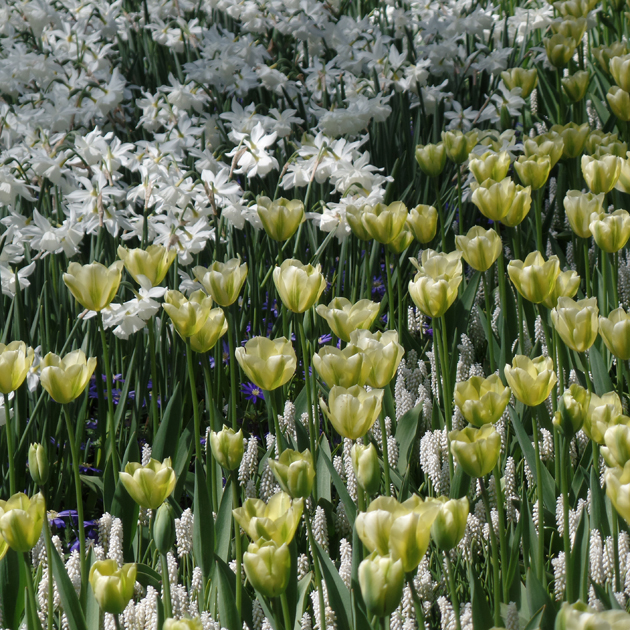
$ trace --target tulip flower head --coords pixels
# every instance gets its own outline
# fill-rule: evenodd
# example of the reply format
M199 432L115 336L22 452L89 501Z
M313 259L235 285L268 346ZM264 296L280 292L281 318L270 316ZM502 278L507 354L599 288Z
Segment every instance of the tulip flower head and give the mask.
M192 270L196 278L216 303L223 307L227 307L234 303L238 298L240 292L247 278L248 267L246 263L241 264L240 256L229 260L224 263L216 261L211 264L209 268L198 266Z
M614 392L609 392L600 397L593 393L591 395L587 414L582 429L587 436L598 444L603 445L605 442L605 434L608 428L620 424L627 424L630 419L623 415L623 408L618 395Z
M554 288L547 298L542 302L547 308L552 309L557 306L559 298L564 297L573 298L579 289L581 279L574 270L567 270L567 271L561 272L556 279Z
M524 186L529 186L533 190L537 190L543 187L547 181L551 167L551 162L549 156L533 156L528 158L521 156L514 164L515 169L520 179Z
M423 173L429 177L435 178L439 176L444 169L446 161L446 148L443 142L437 144L417 145L415 152L416 161Z
M236 359L248 378L262 390L272 391L286 384L294 374L297 364L297 358L291 342L283 337L273 340L259 336L248 340L244 347L236 348L235 353Z
M243 564L247 578L256 591L269 598L277 597L286 591L289 583L291 566L291 553L286 543L279 545L275 541L259 540L255 542L251 542L243 556Z
M176 476L171 464L171 458L166 458L162 463L152 458L144 466L135 462L126 463L125 471L119 473L119 477L125 488L134 501L142 508L156 510L172 493L176 484Z
M521 223L530 211L532 202L531 191L531 186L524 187L518 184L515 189L516 193L507 213L500 221L503 224L508 227L515 227Z
M165 295L165 302L163 306L179 335L184 339L188 338L198 333L204 325L212 308L212 298L207 296L202 290L194 291L188 300L180 291L168 290Z
M390 244L399 236L405 225L407 219L408 213L406 206L401 202L395 202L388 205L378 203L373 206L364 206L361 218L364 228L371 238L383 244Z
M424 244L430 242L435 237L437 230L437 223L438 215L435 207L421 204L411 209L407 217L407 223L415 239L419 242Z
M501 221L507 215L511 208L516 196L516 186L510 177L506 177L498 182L492 179L485 180L480 184L474 187L471 200L485 217L493 221Z
M560 297L556 306L551 313L552 324L566 345L576 352L583 352L592 346L598 334L598 315L599 311L596 298L586 299L575 301L568 297Z
M468 159L469 155L477 143L479 132L474 129L466 133L459 130L447 131L442 131L442 140L445 147L448 158L456 164L462 164Z
M303 313L316 303L326 287L326 280L321 272L321 265L313 266L309 264L304 265L297 259L287 259L280 266L275 268L273 274L274 283L284 305L287 309L295 313Z
M630 461L627 461L623 468L616 467L607 469L605 476L606 493L616 510L629 525L630 523Z
M630 359L630 315L621 307L610 312L608 317L599 316L599 332L605 344L611 353L620 360L625 361Z
M609 214L607 213L592 214L590 220L589 228L593 235L595 241L599 248L608 253L615 253L624 247L630 237L630 213L623 209L619 209Z
M93 311L100 312L112 302L118 290L121 279L123 265L123 261L117 261L108 267L96 262L82 266L75 262L70 263L67 273L62 274L64 282L75 298L84 308Z
M337 432L343 437L354 440L364 436L378 418L381 410L384 391L380 389L373 389L368 392L362 387L357 385L347 388L333 386L330 390L328 397L328 404L320 398L320 406Z
M553 422L567 439L571 440L582 427L586 419L592 394L578 384L572 384L569 388L565 390L559 400L559 409L554 418Z
M455 402L460 409L466 421L477 427L497 422L501 418L510 399L511 393L509 387L504 387L498 375L494 374L486 378L475 376L456 384L454 394Z
M323 346L318 353L313 355L312 360L314 368L330 389L336 385L347 388L356 385L364 386L371 371L371 365L365 354L360 350L351 344L342 350L332 346Z
M219 464L225 469L231 471L238 468L243 457L244 451L243 435L242 430L235 432L231 427L224 426L220 432L210 431L210 444L213 455Z
M267 197L259 196L257 199L257 212L259 217L268 236L274 240L284 242L293 236L305 217L303 201L297 200L288 200L283 198L273 201Z
M120 569L116 560L109 559L95 562L90 569L89 580L96 599L100 607L104 612L117 615L122 613L133 596L137 571L136 564L124 564Z
M593 194L608 193L614 188L620 176L622 160L618 157L613 155L606 155L600 158L583 155L581 161L582 174L590 190Z
M604 193L596 195L575 190L569 190L566 194L563 202L567 219L571 228L576 235L582 238L589 238L592 234L590 229L591 215L594 213L599 214L603 212Z
M506 364L504 371L505 377L515 397L525 405L533 407L543 403L549 395L557 380L552 358L541 356L533 360L524 355L515 355L512 364Z
M401 601L405 576L401 560L395 560L389 555L383 556L373 553L362 561L359 567L359 582L363 599L370 614L379 617L389 616L398 606Z
M455 236L456 246L457 250L462 252L463 257L470 266L477 271L485 272L494 264L501 252L502 248L502 240L494 229L485 230L482 226L475 226L470 229L466 235L459 235Z
M469 169L475 178L477 183L481 184L487 180L491 180L494 182L501 182L507 175L511 163L510 154L506 151L498 153L488 151L480 156L471 156L469 162Z
M521 88L521 97L525 99L532 94L538 83L538 77L537 70L535 67L530 69L520 68L514 68L501 72L501 77L504 83L509 90L513 90L515 88Z
M383 332L372 333L367 330L355 330L349 335L352 346L358 349L363 353L366 363L371 367L365 382L371 387L380 389L385 387L394 377L404 354L404 349L399 343L397 331L390 330Z
M17 390L25 380L34 359L34 350L26 345L23 341L14 341L6 345L0 342L0 393L6 395Z
M460 431L450 431L449 436L451 451L456 461L469 476L476 478L483 477L494 469L500 455L501 445L501 436L491 424L486 424L480 428L468 427Z
M350 335L354 330L363 329L369 330L377 316L380 308L379 304L367 299L363 299L353 304L346 298L340 297L336 297L326 306L322 304L317 306L316 311L320 316L326 320L330 328L335 335L346 342L350 342Z
M16 493L6 501L0 500L0 539L3 538L10 548L18 552L29 552L38 543L46 515L45 501L43 495L39 493L30 498L23 493Z
M377 453L373 444L366 445L355 443L351 449L351 459L355 476L359 485L368 495L376 493L379 487L381 478L381 471Z
M630 426L626 424L616 424L608 428L604 435L604 441L606 446L601 447L601 452L608 466L613 467L619 467L623 468L630 459Z
M55 401L61 404L66 404L79 397L85 389L91 378L96 366L97 359L93 357L88 359L82 350L77 350L66 354L63 358L49 352L39 364L40 376L40 381L43 387Z
M511 281L522 296L529 301L537 304L543 302L554 290L557 278L560 273L560 263L557 256L551 256L546 262L538 250L528 254L524 261L518 260L510 261L507 271Z
M439 506L439 510L436 515L431 528L431 536L439 549L445 551L449 551L457 546L463 537L466 529L467 519L469 512L469 502L466 496L460 499L451 499L443 496L432 500Z
M136 282L140 283L140 276L144 276L153 287L157 286L162 282L174 260L177 254L175 248L167 248L161 245L150 245L145 249L128 249L122 246L118 246L118 256L122 261L126 269Z
M193 351L199 353L204 353L208 352L215 346L217 342L228 331L228 325L224 311L220 308L216 308L210 310L204 324L196 333L189 337L190 344Z
M308 497L311 493L315 477L315 472L312 455L308 449L301 453L290 449L285 449L277 460L269 460L269 464L275 477L283 491L290 495L294 499Z

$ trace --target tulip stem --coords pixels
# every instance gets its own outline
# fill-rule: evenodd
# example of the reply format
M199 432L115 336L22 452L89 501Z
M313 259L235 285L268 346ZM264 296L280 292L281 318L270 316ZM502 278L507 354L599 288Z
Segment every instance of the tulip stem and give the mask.
M501 602L501 591L499 571L499 559L498 546L494 529L489 499L487 491L483 477L479 477L482 498L485 508L487 519L489 527L492 557L492 563L494 586L494 625L498 628L501 624L500 606Z
M562 453L561 478L563 509L563 536L565 560L566 590L566 597L569 604L574 602L573 590L571 546L569 519L569 479L568 470L571 464L569 452L569 440L566 436L562 436Z
M456 588L453 569L450 557L449 552L445 550L444 554L446 565L447 577L453 611L456 623L456 629L461 630L461 623L459 609L459 605Z
M586 290L586 294L589 299L591 296L590 276L589 261L589 242L587 238L582 239L583 247L584 265Z
M484 293L486 313L486 332L488 343L488 348L490 368L491 373L495 373L494 352L494 339L491 324L492 315L491 304L491 285L489 281L489 276L491 272L487 271L483 276L484 288Z
M162 575L162 596L164 611L164 619L172 617L172 612L170 588L170 583L169 579L167 555L165 554L160 554Z
M308 539L313 559L313 563L315 578L315 583L318 590L319 608L320 621L319 628L326 628L325 617L325 602L323 592L321 573L319 563L318 552L312 530L310 516L307 514L304 519L306 524Z
M113 616L116 630L122 630L122 625L121 627L120 619L118 614L114 614Z
M191 393L193 409L195 440L195 454L196 458L200 463L202 458L201 447L200 422L199 407L196 389L193 358L193 352L189 337L186 340L186 352L188 371Z
M422 603L418 595L415 585L413 576L410 572L407 575L407 582L412 595L412 599L419 627L424 627L424 623L425 619Z
M442 374L445 421L447 432L450 483L452 483L454 478L454 469L453 456L450 447L450 439L449 435L452 428L452 390L450 386L450 371L448 363L448 347L445 317L443 316L439 318L438 329L438 348Z
M32 570L29 559L29 552L24 552L18 555L20 555L23 565L24 571L26 578L26 584L28 596L28 603L27 608L30 608L30 613L35 623L39 623L39 618L37 614L37 601L33 581ZM52 568L49 577L52 581ZM27 620L30 618L27 612ZM29 622L28 627L32 626Z
M84 601L87 591L87 572L85 564L86 560L86 550L82 490L79 466L79 458L77 450L77 445L70 416L69 408L68 404L64 404L63 409L71 452L73 474L74 476L77 507L78 528L80 549L81 577L81 601Z
M394 324L394 300L391 274L390 257L388 246L384 244L385 254L385 262L387 286L388 304L388 320L387 325L388 329L393 330L395 329ZM401 330L399 334L403 334Z
M619 547L618 543L619 531L618 515L616 509L613 505L612 510L612 526L613 548L614 568L615 588L615 592L621 592L620 568Z
M309 362L307 342L303 324L304 316L297 314L296 317L301 346L302 352L303 367L305 374L305 382L309 428L309 433L310 447L314 463L316 462L316 439L313 415L312 395L311 388L311 382L309 372Z
M542 195L544 187L535 192L535 216L536 238L537 248L540 253L544 255L543 247L542 226Z
M382 410L379 415L379 424L381 432L384 475L385 487L385 496L390 496L390 476L388 452L388 442L385 419L385 412Z
M232 421L232 427L236 432L237 428L237 369L237 363L235 357L235 337L236 331L235 329L236 319L233 312L233 306L227 307L229 321L228 328L228 339L230 362L229 368L230 374L231 402L230 400L230 413Z
M9 463L9 476L10 496L13 496L16 492L15 466L14 445L14 440L12 423L10 415L10 404L8 396L3 393L3 401L5 416L5 424L6 428L7 444Z
M503 602L507 602L509 585L507 581L508 562L507 551L508 553L505 528L505 516L504 497L503 490L501 486L501 479L499 462L498 460L493 472L497 497L497 505L499 528L499 544L500 548L502 587Z
M442 202L441 196L440 179L439 177L434 178L436 193L436 202L438 207L438 211L440 226L440 233L442 252L446 253L445 221Z
M532 416L532 421L535 452L536 485L537 491L538 519L538 533L539 537L537 550L538 554L537 564L538 576L539 581L544 585L544 557L545 553L544 540L544 524L543 499L542 462L540 456L540 446L538 420L535 413Z
M463 205L462 196L462 176L461 172L462 166L458 164L457 167L457 188L458 196L459 218L459 234L463 235L465 230L464 221Z
M238 625L241 626L241 622L242 586L241 571L242 555L242 542L240 528L238 521L233 517L235 529L236 588L236 606L238 618ZM238 475L238 471L234 469L231 473L232 477L233 505L233 510L240 507L240 499Z
M286 591L280 595L280 597L282 608L285 630L292 630L291 619Z
M152 389L151 390L151 407L153 419L153 437L155 438L157 434L160 421L157 402L159 390L158 389L156 351L155 330L155 317L154 315L148 323L149 335L149 342L151 366Z
M44 525L45 547L46 547L48 580L48 591L47 596L48 600L47 607L47 630L53 630L54 618L54 582L52 572L52 545L50 527L47 514L46 513Z
M111 366L110 362L109 351L101 311L97 316L98 327L100 331L101 342L107 383L107 394L108 410L107 421L109 436L109 453L112 458L112 464L114 475L114 479L118 480L118 474L120 470L120 465L116 443L116 431L114 415L113 396L112 392L113 388L113 383Z

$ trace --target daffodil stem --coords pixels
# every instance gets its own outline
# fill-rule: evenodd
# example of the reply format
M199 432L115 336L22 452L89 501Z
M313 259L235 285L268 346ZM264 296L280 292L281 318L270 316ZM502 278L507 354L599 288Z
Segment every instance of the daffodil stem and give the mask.
M235 351L236 319L233 312L233 306L227 308L229 317L228 334L228 339L230 362L229 366L231 395L230 406L230 412L232 424L232 428L236 431L237 427L237 363L235 357Z
M116 432L113 401L113 383L111 366L110 362L109 351L101 312L99 312L97 318L100 333L107 384L107 396L108 408L107 423L109 435L109 454L112 459L112 465L114 474L114 478L117 482L120 466L116 444Z
M309 427L309 440L311 452L315 462L316 460L316 443L317 437L315 434L311 386L311 382L309 372L309 359L307 342L303 324L304 316L297 314L296 317L302 352L303 367L305 374L305 383L307 403L307 408Z
M394 324L395 321L394 316L394 301L391 271L389 250L387 245L384 245L385 253L386 281L387 279L388 308L388 329L395 329ZM401 330L399 334L403 334Z
M288 602L286 591L280 595L285 630L292 630L291 624L291 620Z
M501 624L500 606L501 602L501 592L499 568L499 553L497 541L492 521L492 514L488 495L484 480L481 476L479 480L482 498L485 508L486 516L489 526L492 560L493 577L494 583L493 587L494 593L494 625L498 628Z
M15 465L14 446L14 441L12 421L10 415L10 403L7 395L3 393L3 400L5 417L5 421L7 440L7 444L9 463L9 478L10 494L11 496L16 493Z
M486 313L486 332L488 343L488 349L490 368L491 373L494 373L495 369L494 354L494 340L491 322L492 318L491 301L491 284L489 281L490 270L483 275L484 289L484 293Z
M459 605L456 588L453 568L449 553L447 550L444 554L446 565L447 577L453 611L456 623L456 629L461 630L461 625L459 609Z
M567 601L571 604L574 600L572 584L573 584L571 569L572 570L571 546L569 520L569 477L568 470L570 465L569 444L569 440L566 436L562 436L562 453L561 480L563 508L563 538L565 558L566 592Z
M162 596L165 619L172 617L172 611L169 576L168 569L168 562L166 554L160 554L162 575Z
M381 411L379 418L379 424L381 432L384 475L385 487L385 495L390 497L390 476L388 452L388 443L385 419L385 412Z
M186 342L186 353L189 379L192 399L194 424L195 440L195 455L197 460L201 461L202 454L201 449L201 433L199 407L196 389L193 358L193 352L190 341L187 337Z
M322 580L319 562L318 552L312 530L310 515L307 514L304 519L306 523L308 539L313 559L313 565L315 577L315 584L318 591L319 607L320 621L319 628L326 628L325 617L325 604L323 592Z
M497 507L499 527L499 541L501 564L502 588L503 602L508 602L508 590L509 586L507 582L508 560L507 554L508 552L505 528L505 518L504 495L501 483L500 465L498 461L493 472L497 497Z
M149 342L151 366L152 389L151 390L151 407L153 419L153 429L154 439L157 434L160 420L157 401L159 392L158 387L156 353L155 328L155 317L152 317L148 324L149 334Z
M241 614L242 594L241 564L242 562L242 542L239 523L234 517L235 537L236 583L236 606L238 618L238 625L241 626L241 622L240 618ZM231 472L232 477L233 509L238 509L240 506L240 499L238 473L237 469Z
M81 601L84 601L87 591L87 572L85 564L86 560L86 551L82 489L79 467L79 459L76 440L71 419L68 404L63 404L63 410L71 453L73 474L74 475L77 510L78 527L80 551L81 575Z
M542 464L540 456L540 445L538 421L536 413L532 413L532 419L533 433L535 452L536 485L537 491L538 521L538 545L537 549L538 553L537 566L539 582L544 585L544 558L545 554L544 537L543 489L542 472Z

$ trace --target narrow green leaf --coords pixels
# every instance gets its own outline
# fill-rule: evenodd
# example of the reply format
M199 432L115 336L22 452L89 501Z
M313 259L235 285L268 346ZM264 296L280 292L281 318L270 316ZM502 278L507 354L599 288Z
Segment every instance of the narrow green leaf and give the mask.
M316 478L317 488L317 498L324 499L329 502L332 502L331 487L332 479L328 468L323 457L320 456L317 461L317 474ZM328 441L325 435L323 435L320 444L320 454L324 452L326 456L330 462L332 458Z
M396 429L395 438L399 446L398 470L402 476L407 469L417 434L422 409L422 405L416 405L402 416L398 421Z
M177 447L182 427L181 402L181 392L180 383L177 384L165 410L164 415L152 446L152 457L160 461L167 457L174 459L177 452Z
M300 622L306 608L306 599L312 579L312 573L308 572L298 583L298 596L295 614L294 630L300 630L302 626Z
M328 555L317 542L316 544L318 556L320 560L320 564L326 585L331 607L336 612L339 628L351 628L350 620L352 619L352 605L350 593L344 582L342 580L337 569Z
M493 619L490 608L478 576L470 565L469 572L469 579L471 594L473 625L473 630L489 630L493 625Z
M69 627L73 630L87 630L86 621L73 585L66 571L64 564L55 547L51 544L52 566L52 574L58 589L61 605L68 619Z
M589 351L589 357L593 378L593 384L597 395L600 396L613 390L614 388L610 378L603 358L598 349L594 346L592 346Z
M319 456L325 463L328 468L334 484L346 511L346 514L349 520L351 526L353 526L356 516L356 507L349 494L346 486L339 476L328 456L324 452L320 451Z
M220 504L216 522L216 555L227 563L232 537L232 491L231 487L232 481L231 475L228 479L224 489Z
M195 515L193 531L193 550L196 561L202 570L204 580L209 579L214 563L214 523L211 505L201 461L195 461L195 487L193 503L193 510Z

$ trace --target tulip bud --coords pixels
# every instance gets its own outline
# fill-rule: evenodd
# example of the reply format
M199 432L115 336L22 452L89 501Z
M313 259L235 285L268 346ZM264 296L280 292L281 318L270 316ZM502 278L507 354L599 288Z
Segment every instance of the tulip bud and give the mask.
M530 211L532 202L531 193L531 187L525 187L518 185L515 187L516 193L507 213L500 221L507 227L515 227L521 223Z
M222 430L219 432L210 431L210 442L213 455L219 464L225 469L230 471L236 470L239 466L243 457L244 449L242 429L235 433L233 429L224 425Z
M283 491L287 493L293 498L305 498L310 495L315 477L315 472L312 455L308 449L302 453L289 449L285 449L277 460L269 459L269 464L275 477Z
M258 196L256 205L258 215L268 236L274 240L281 242L286 241L294 235L300 225L304 220L305 215L303 202L299 200L289 200L282 198L273 201L267 197L262 196Z
M381 476L381 471L377 451L372 443L367 446L360 444L353 444L351 451L351 458L353 466L353 470L359 486L369 495L377 492L380 484Z
M577 103L583 100L586 94L590 82L591 76L590 72L586 70L579 70L571 75L561 79L561 84L564 91L567 96L573 103Z
M388 205L378 203L373 206L367 205L363 207L363 211L361 218L365 229L370 236L372 238L383 244L388 244L394 241L400 234L405 224L408 214L406 206L401 202L395 202Z
M582 17L568 16L562 19L556 19L551 22L551 28L554 33L559 33L568 38L572 38L576 43L580 43L586 30L587 24L586 18Z
M201 328L193 335L189 337L191 348L194 352L201 353L209 352L215 346L217 342L228 331L228 325L222 308L216 308L209 311L207 319Z
M515 397L525 405L533 407L543 403L549 395L557 380L552 358L541 356L533 360L523 355L515 355L512 364L506 364L504 371L505 377Z
M436 516L431 528L431 535L438 548L443 551L449 551L457 546L463 537L466 528L469 511L469 502L466 496L460 499L449 499L446 497L439 497L433 500L439 504L440 509Z
M621 159L613 155L607 155L599 159L583 155L581 161L582 173L587 184L592 193L596 194L609 192L613 189L619 178L621 171Z
M458 165L463 163L467 160L470 153L477 143L478 137L478 130L472 130L465 134L461 131L456 130L452 131L443 131L441 135L446 151L448 158L453 162Z
M573 56L577 43L574 39L566 37L560 34L556 34L549 38L544 38L543 41L549 62L557 68L564 68Z
M607 318L602 316L599 317L599 332L605 344L611 353L620 360L625 361L630 359L630 315L627 314L622 307L620 307L610 312Z
M613 467L617 466L623 468L630 459L630 426L623 424L618 424L608 428L604 435L604 441L606 445L600 449L608 466Z
M423 244L429 243L435 237L437 230L437 220L438 216L437 211L433 206L425 205L421 204L410 210L407 219L407 223L416 240Z
M467 422L477 427L497 422L501 418L510 399L511 393L509 388L503 385L498 375L494 374L486 378L474 376L465 381L460 382L455 385L454 397L456 405L458 406Z
M48 482L49 472L48 458L44 447L40 444L35 443L30 445L28 455L29 469L31 477L36 484L40 486L44 486Z
M359 582L362 595L369 613L378 617L384 617L390 615L398 606L401 600L404 582L404 573L401 560L394 561L390 555L383 556L373 553L361 562L359 566Z
M346 219L354 235L362 241L368 241L372 240L363 223L362 218L366 205L360 208L350 205L346 207Z
M582 238L588 238L592 235L590 229L590 218L593 213L600 214L603 210L604 194L583 193L576 190L569 190L566 194L563 202L565 210L566 216L572 229L576 235Z
M354 330L361 329L369 329L374 322L378 314L380 308L379 304L367 299L363 299L353 304L346 298L342 297L336 297L326 306L322 304L317 306L316 311L320 316L326 320L330 328L335 335L346 342L350 342L350 335Z
M606 97L612 112L618 119L626 122L630 121L630 94L618 86L612 86L609 90Z
M260 388L267 391L272 391L282 386L290 380L294 373L297 365L297 358L291 343L284 337L273 340L263 337L254 337L246 342L245 346L236 348L235 356L239 364L249 379Z
M48 353L42 360L38 366L41 374L40 381L43 387L55 401L61 404L66 404L77 398L84 391L92 376L97 362L96 358L87 359L82 350L76 350L66 355L62 358L52 353Z
M626 153L626 155L622 158L620 176L614 188L629 195L630 193L630 153Z
M362 351L370 367L366 383L373 388L384 388L394 378L401 360L404 354L404 350L398 340L398 333L392 330L381 332L372 333L366 330L357 330L351 333L350 338L352 345Z
M241 264L240 256L229 260L225 263L217 262L213 262L209 268L198 266L193 269L194 275L214 301L221 306L227 307L234 303L238 298L240 292L247 278L247 274L248 268L247 263Z
M630 461L627 461L623 468L610 468L606 471L605 476L606 493L616 510L629 525L630 523Z
M609 62L614 57L619 57L624 55L628 52L624 41L614 41L608 46L603 45L596 47L592 47L591 50L603 70L607 74L609 74Z
M552 292L560 272L560 264L557 256L551 256L546 262L538 250L528 254L525 261L513 260L508 265L508 276L520 294L529 301L537 304L543 302Z
M515 169L520 179L524 186L529 186L534 190L538 190L544 186L548 179L551 166L551 162L549 156L539 156L527 158L522 155L514 164Z
M289 582L291 566L291 553L286 543L279 546L274 542L260 540L256 543L251 542L243 557L243 564L247 578L256 591L269 598L277 597L286 591Z
M549 132L530 138L525 139L524 143L525 155L526 159L541 157L541 158L548 157L550 162L550 167L552 170L562 156L564 149L564 141L562 136L558 133L554 131Z
M6 345L0 342L0 393L6 395L18 389L24 381L33 362L34 358L34 350L26 345L23 341L14 341Z
M304 503L302 498L292 501L289 495L284 492L278 492L270 498L267 504L258 499L248 499L244 502L243 506L232 511L234 517L253 542L261 539L274 541L277 545L290 544L301 519Z
M461 235L455 235L456 246L457 250L462 252L464 258L469 265L477 271L485 272L494 264L501 252L502 248L502 240L494 229L485 230L482 226L473 226L465 236Z
M595 241L599 248L608 253L615 253L624 247L630 237L630 214L625 210L619 209L610 214L603 213L591 215L591 220L589 228L593 235Z
M516 193L516 186L510 177L506 177L502 181L498 182L491 179L486 180L481 184L474 188L471 199L478 208L482 214L492 221L501 221L508 213L515 199Z
M501 182L507 175L511 161L509 153L506 150L499 153L489 151L478 157L471 155L469 163L469 170L474 176L479 185L489 179L495 182Z
M79 303L88 310L100 312L110 304L117 293L121 278L123 265L123 261L117 261L108 267L96 262L83 266L75 262L70 263L67 273L63 273L63 281Z
M630 92L630 53L618 56L612 57L609 62L609 70L617 85L626 92Z
M207 296L203 291L199 290L194 292L188 300L180 291L168 290L165 295L163 307L171 319L174 326L180 336L184 339L188 338L198 333L205 323L210 313L212 306L212 298Z
M542 302L547 308L552 309L556 307L560 297L567 297L571 298L577 293L581 279L574 270L569 270L560 273L556 279L554 288L548 297Z
M413 280L409 282L409 293L416 306L426 315L433 318L440 317L448 310L457 297L458 288L462 280L461 252L439 253L429 249L422 252L422 263Z
M537 68L527 69L517 67L501 72L501 78L510 91L516 88L521 88L521 95L524 99L531 95L538 82Z
M163 630L203 630L203 627L200 618L190 619L185 618L183 619L179 619L169 618L164 621L163 627L162 625Z
M444 143L419 145L415 148L415 154L416 160L421 170L429 177L438 177L442 172L445 166L446 158L446 151Z
M140 276L144 276L150 283L154 287L160 284L166 275L177 254L175 248L167 248L161 245L150 245L145 249L128 249L119 245L117 252L126 269L138 284L141 284Z
M562 395L559 400L559 409L553 422L567 439L571 440L582 427L586 418L590 403L591 394L578 384L572 384Z
M557 133L562 137L563 143L563 148L562 159L568 159L575 158L582 154L586 140L590 132L590 127L587 122L581 125L571 122L563 126L557 125L552 126L550 131Z
M395 239L387 244L388 249L396 254L401 254L414 242L414 234L409 226L408 222L405 222L401 231Z
M95 561L90 570L89 579L95 598L103 611L115 615L121 614L127 606L133 595L136 578L137 569L135 564L126 564L119 568L117 562L112 559L100 561Z
M135 462L130 462L125 466L125 471L119 473L119 478L132 499L142 508L156 510L172 493L176 484L176 476L171 464L171 458L166 458L162 463L152 458L145 466Z
M474 478L483 477L494 469L500 455L501 445L501 437L492 424L487 424L478 429L470 426L460 431L450 431L449 436L451 451L457 462L467 474Z
M604 438L606 430L611 426L618 424L627 424L628 417L623 416L623 410L621 402L618 396L615 392L609 392L600 397L592 393L588 410L583 427L584 433L591 439L601 445L605 442Z
M356 385L364 386L371 371L371 364L362 351L351 344L342 350L332 346L323 346L319 352L312 357L313 366L321 378L325 381L326 385L330 388L336 385L346 388Z
M584 352L593 345L598 333L598 313L597 298L584 299L577 302L567 297L560 297L556 308L551 311L552 324L566 345L576 352Z
M273 274L274 283L285 307L295 313L303 313L316 303L326 287L326 281L321 272L321 265L314 266L309 264L304 265L297 259L287 259L280 266L275 268Z
M381 410L384 393L382 389L373 389L368 392L362 387L357 385L347 388L333 386L330 390L328 398L328 405L320 398L320 406L337 432L343 437L354 440L364 436L378 418Z
M627 153L627 143L617 139L615 134L615 139L610 139L606 142L601 142L592 157L600 159L606 156L614 156L619 158L623 161L626 157Z
M46 516L45 501L43 495L39 493L30 498L22 493L16 493L6 501L0 500L0 538L4 538L9 547L17 552L29 552L38 542Z
M173 509L168 502L164 502L157 510L153 524L153 539L157 550L160 554L165 555L170 551L174 544L176 539L176 535L174 513Z

